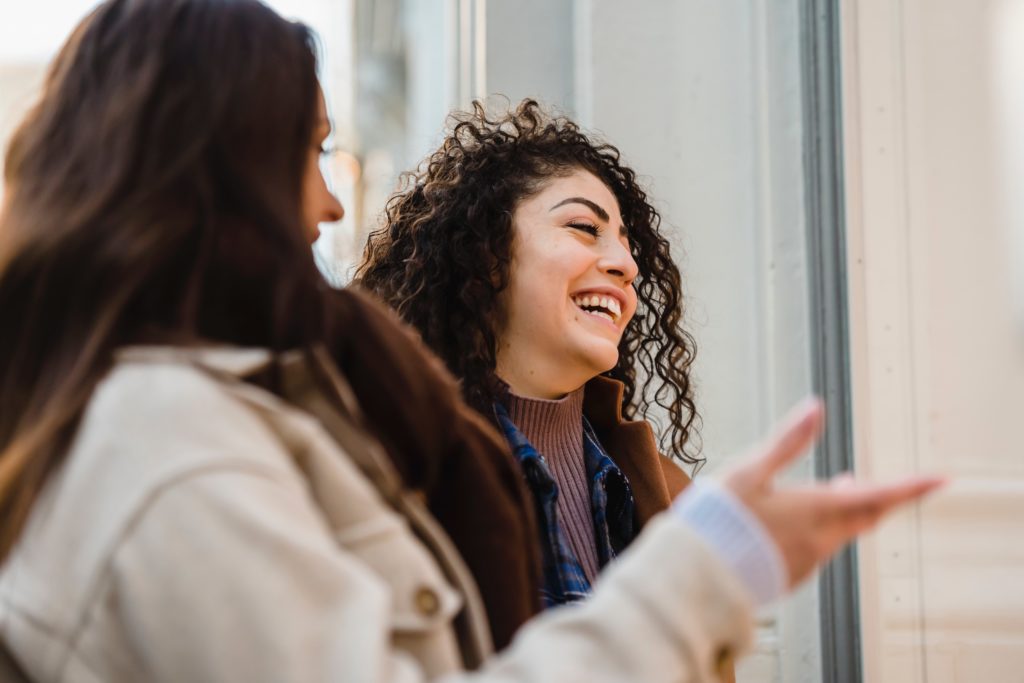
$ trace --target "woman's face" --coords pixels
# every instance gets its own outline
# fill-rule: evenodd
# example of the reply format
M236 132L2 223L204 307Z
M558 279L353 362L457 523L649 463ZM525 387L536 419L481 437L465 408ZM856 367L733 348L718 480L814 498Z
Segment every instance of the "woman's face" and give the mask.
M322 92L318 92L317 121L307 155L306 166L304 172L302 194L302 218L310 243L315 242L320 233L318 224L340 221L344 215L344 209L339 201L328 188L320 164L321 158L324 153L323 144L331 132L331 128Z
M519 395L538 398L556 398L577 389L593 377L617 365L619 340L636 310L637 300L633 285L638 269L630 254L629 241L616 198L606 185L591 173L579 169L568 176L550 179L540 192L520 202L513 215L513 245L508 288L503 292L500 305L497 358L497 374Z

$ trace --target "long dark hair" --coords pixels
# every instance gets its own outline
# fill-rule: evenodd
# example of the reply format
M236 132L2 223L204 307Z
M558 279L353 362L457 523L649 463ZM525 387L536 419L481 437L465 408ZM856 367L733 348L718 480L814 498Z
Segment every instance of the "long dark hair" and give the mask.
M50 67L41 98L14 135L6 156L7 197L0 221L0 389L0 560L10 551L46 478L60 464L92 390L111 366L114 349L125 344L209 341L280 348L305 344L320 334L323 285L301 226L301 182L316 120L318 88L314 39L306 26L285 21L257 0L107 0L80 24Z
M391 197L386 208L384 225L369 236L357 280L393 306L462 381L466 400L484 411L495 400L496 330L499 294L508 285L513 237L512 217L517 204L540 190L546 180L584 169L602 180L617 198L640 274L635 282L639 308L620 340L618 365L606 374L625 383L624 416L652 418L658 405L668 417L671 428L662 433L662 448L685 463L698 465L702 462L692 436L697 417L690 374L696 343L684 329L680 272L671 258L669 243L659 231L660 217L615 147L591 140L572 120L547 115L534 100L525 100L503 116L489 117L481 103L475 103L471 112L455 114L443 144L414 172L404 176L404 188Z

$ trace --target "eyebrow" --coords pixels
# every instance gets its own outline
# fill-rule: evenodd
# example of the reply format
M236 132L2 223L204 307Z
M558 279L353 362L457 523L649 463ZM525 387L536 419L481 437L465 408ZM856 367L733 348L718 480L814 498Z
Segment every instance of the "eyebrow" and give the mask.
M582 204L590 209L604 222L609 222L610 218L608 212L604 210L601 206L590 200L583 197L570 197L557 203L549 209L549 212L567 204L574 203Z
M604 209L594 202L583 197L571 197L557 203L549 209L549 213L562 206L572 203L578 203L588 207L604 222L610 222L610 216ZM624 223L620 228L619 234L628 238L628 230Z

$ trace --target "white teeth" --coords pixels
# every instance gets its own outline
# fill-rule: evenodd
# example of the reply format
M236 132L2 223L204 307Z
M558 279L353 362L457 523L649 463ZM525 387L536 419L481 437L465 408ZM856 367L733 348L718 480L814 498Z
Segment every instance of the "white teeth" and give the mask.
M606 310L593 310L587 312L602 317L614 323L621 315L621 306L618 300L613 297L594 295L578 295L571 298L578 307L597 308L601 308Z

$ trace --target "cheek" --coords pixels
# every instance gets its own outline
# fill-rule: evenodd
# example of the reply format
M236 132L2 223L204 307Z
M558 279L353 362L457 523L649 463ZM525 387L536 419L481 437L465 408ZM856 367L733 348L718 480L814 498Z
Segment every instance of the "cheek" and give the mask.
M538 284L529 269L518 267L514 261L507 286L499 295L496 310L496 326L500 336L510 335L515 336L528 334L531 323L535 324L537 310Z
M534 242L520 246L514 258L510 275L510 289L520 305L533 308L548 307L566 287L565 265L564 260L559 258L559 251L555 245L539 242Z
M635 292L633 292L630 300L627 304L627 309L623 326L624 327L629 324L636 315L638 303Z

